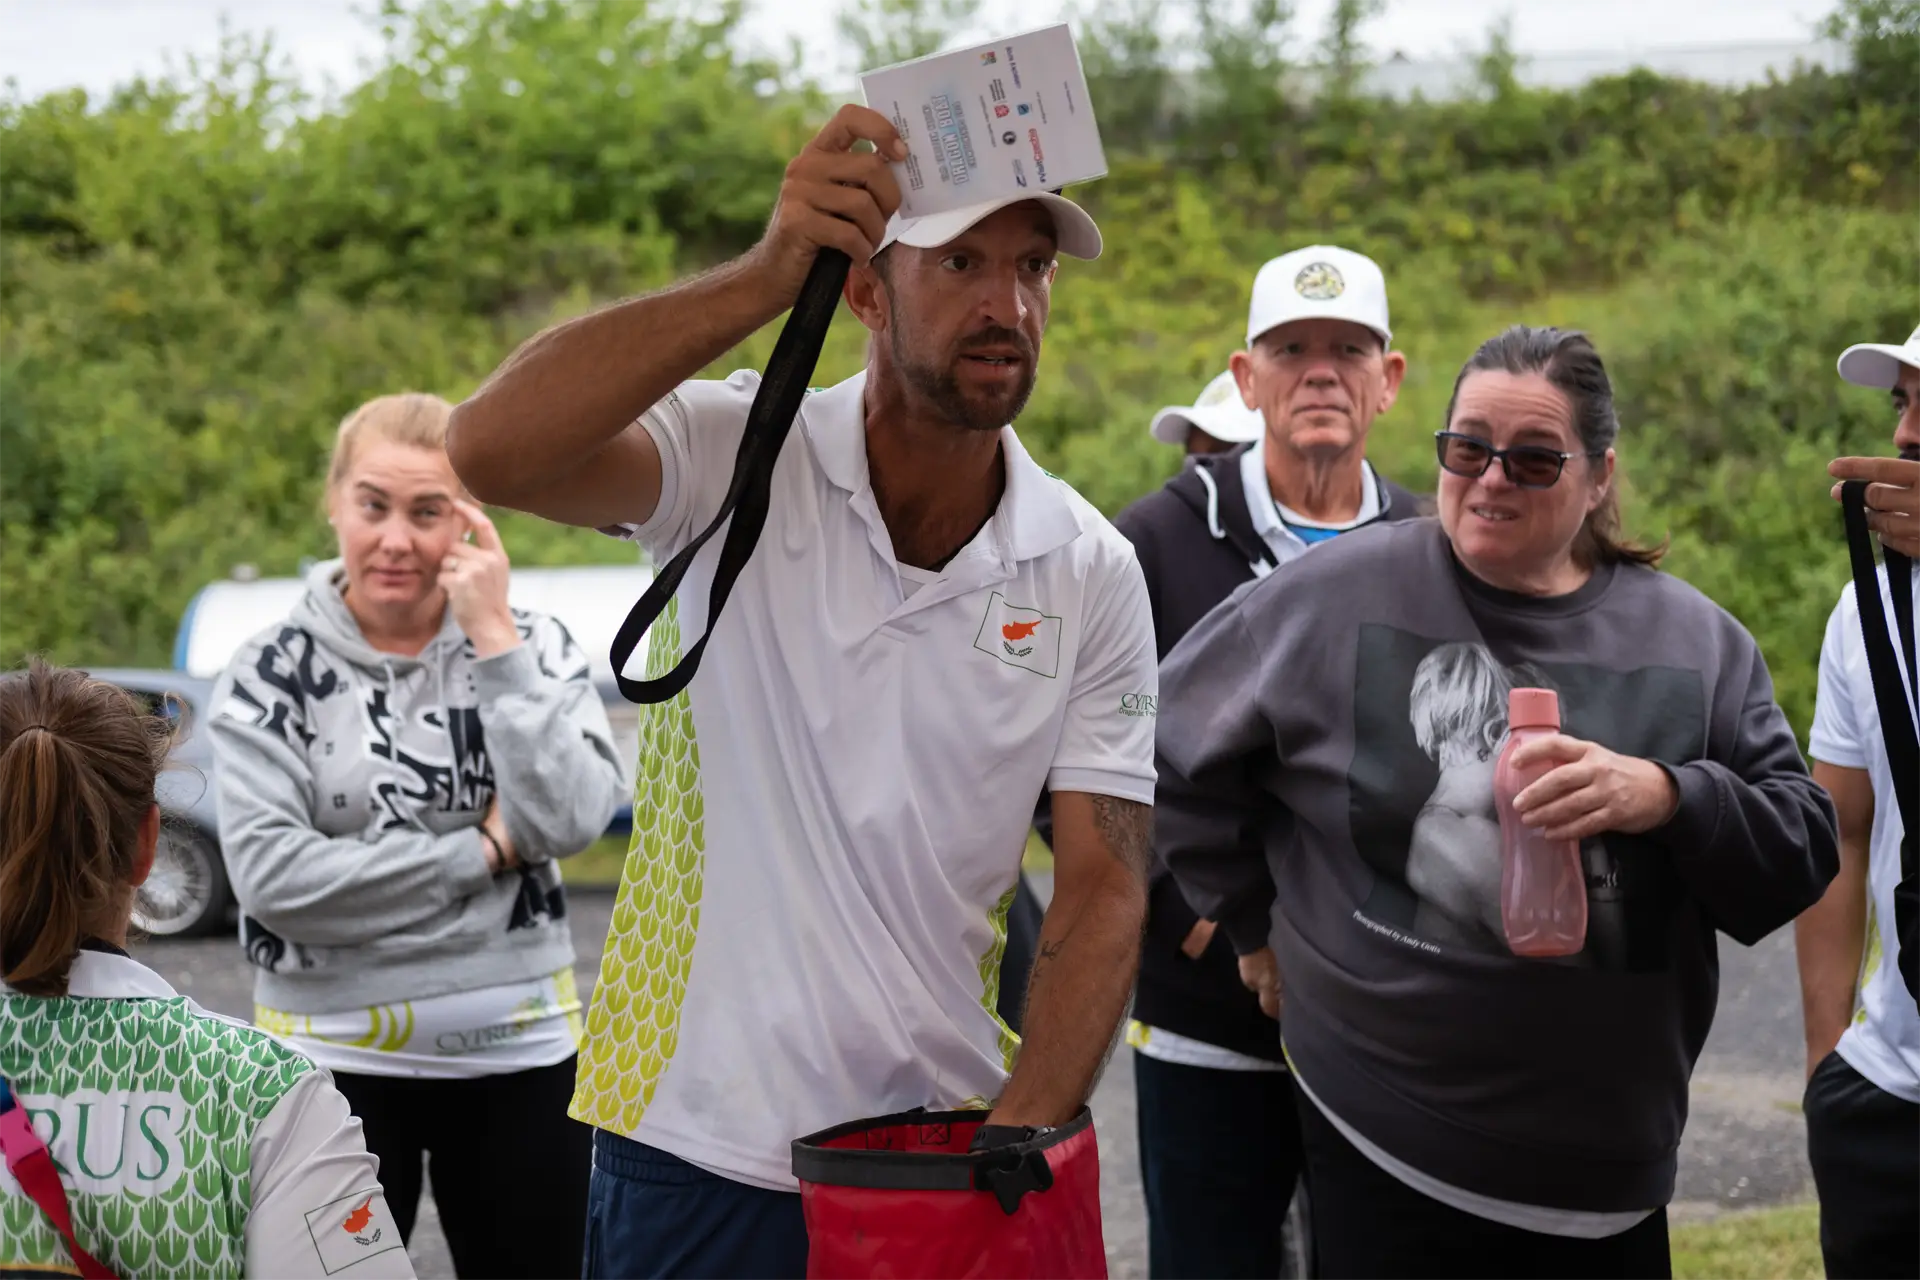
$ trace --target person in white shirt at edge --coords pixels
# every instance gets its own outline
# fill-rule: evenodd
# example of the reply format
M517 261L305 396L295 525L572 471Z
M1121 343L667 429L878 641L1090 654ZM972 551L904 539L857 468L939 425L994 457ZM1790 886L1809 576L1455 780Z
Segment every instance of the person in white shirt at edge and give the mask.
M582 850L607 829L621 794L621 769L609 722L585 654L558 620L508 605L509 559L494 524L464 494L443 449L450 403L434 395L407 393L374 398L342 420L327 475L326 503L341 555L314 566L294 612L239 648L209 699L223 849L242 913L241 941L255 972L255 1023L288 1038L334 1072L378 1158L400 1233L410 1240L426 1174L455 1267L461 1275L557 1275L577 1267L583 1240L592 1134L565 1114L583 1022L559 860ZM511 1212L500 1205L500 1159L540 1174L515 1180Z
M820 248L851 256L844 301L871 334L865 370L806 399L775 467L769 523L688 690L647 711L636 829L589 1019L572 1114L596 1126L588 1275L801 1275L808 1255L790 1142L826 1126L920 1106L989 1108L992 1140L1072 1119L1112 1048L1137 959L1151 818L1156 667L1146 592L1131 549L1094 508L1030 460L1011 427L1034 383L1059 253L1094 258L1100 234L1084 210L1052 192L906 222L889 164L907 151L883 115L848 104L789 163L764 239L737 260L661 292L621 303L535 336L457 410L448 443L458 474L482 498L569 524L621 531L664 561L710 520L723 499L758 377L693 377L791 305ZM1019 1039L994 1014L1004 927L1035 802L1044 782L1056 793L1056 869ZM663 674L702 631L716 540L653 629L648 671Z
M1920 560L1920 452L1902 448L1900 457L1846 457L1830 463L1827 473L1834 477L1834 501L1839 501L1839 481L1866 480L1866 522L1883 543L1911 560ZM1849 381L1905 396L1905 405L1913 405L1909 376L1898 371L1920 363L1920 328L1916 328L1904 345L1862 343L1848 350L1860 364L1858 374L1849 374Z
M169 717L145 712L125 691L77 671L35 663L0 678L0 1072L11 1092L0 1113L20 1107L53 1161L78 1248L117 1276L410 1277L414 1274L356 1120L325 1069L265 1032L201 1009L125 950L135 891L152 869L162 818L152 795L170 745ZM0 1274L80 1274L47 1207L0 1166Z
M1858 603L1850 582L1830 617L1821 652L1815 717L1809 741L1814 777L1832 795L1840 824L1840 872L1820 902L1796 921L1796 946L1802 986L1808 1080L1804 1104L1811 1166L1821 1206L1821 1245L1829 1278L1920 1276L1920 1013L1895 967L1893 892L1900 878L1903 828L1868 666ZM1903 346L1858 343L1840 356L1838 372L1849 383L1890 391L1896 421L1893 442L1899 458L1842 458L1828 469L1837 480L1868 479L1869 524L1887 546L1920 558L1920 332L1918 328ZM1885 616L1898 651L1891 590L1920 591L1920 584L1890 587L1884 564L1879 569Z

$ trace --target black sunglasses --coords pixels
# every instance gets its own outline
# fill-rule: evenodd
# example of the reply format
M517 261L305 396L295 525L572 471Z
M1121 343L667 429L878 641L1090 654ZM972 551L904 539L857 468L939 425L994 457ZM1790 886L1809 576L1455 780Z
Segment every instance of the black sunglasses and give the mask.
M1490 442L1469 435L1443 430L1435 433L1437 458L1440 466L1448 472L1467 478L1478 478L1496 460L1500 462L1508 480L1521 489L1546 489L1556 485L1568 460L1582 455L1563 452L1539 445L1518 445L1496 450Z

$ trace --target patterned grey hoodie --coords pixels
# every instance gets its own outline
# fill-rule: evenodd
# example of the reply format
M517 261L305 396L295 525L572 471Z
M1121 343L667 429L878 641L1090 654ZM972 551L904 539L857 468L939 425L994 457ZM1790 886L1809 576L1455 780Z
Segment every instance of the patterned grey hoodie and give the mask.
M225 861L242 913L241 942L255 967L257 1001L288 1013L328 1013L491 986L551 973L573 962L564 891L553 860L578 852L603 833L620 799L621 773L609 723L583 652L556 619L515 609L521 645L481 661L449 612L439 633L416 658L378 652L367 643L341 596L341 561L330 559L309 572L307 593L286 622L268 628L241 647L214 689L210 723ZM496 794L522 867L490 876L479 828Z

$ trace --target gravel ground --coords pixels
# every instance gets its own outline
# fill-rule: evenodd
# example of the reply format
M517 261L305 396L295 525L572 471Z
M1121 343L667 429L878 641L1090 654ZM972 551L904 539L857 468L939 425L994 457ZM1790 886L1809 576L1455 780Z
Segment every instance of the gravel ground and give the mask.
M1721 939L1722 985L1717 1022L1695 1074L1690 1122L1683 1142L1674 1217L1677 1222L1709 1217L1725 1210L1802 1200L1812 1196L1800 1109L1804 1056L1791 931L1783 929L1751 950ZM1129 1050L1120 1049L1103 1078L1092 1102L1103 1157L1101 1190L1111 1274L1117 1280L1145 1276L1145 1221L1141 1201ZM251 1017L251 976L232 937L184 942L150 942L135 952L182 991L210 1009L241 1017ZM575 891L570 900L581 992L590 998L613 899L608 892ZM428 1194L409 1249L420 1277L452 1277L454 1271Z

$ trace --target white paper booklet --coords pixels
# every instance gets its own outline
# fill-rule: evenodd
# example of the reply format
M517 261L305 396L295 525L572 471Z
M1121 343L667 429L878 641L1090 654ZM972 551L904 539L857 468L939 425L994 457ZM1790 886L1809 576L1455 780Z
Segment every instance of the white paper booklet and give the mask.
M1031 190L1052 190L1103 176L1107 168L1082 69L1069 26L1060 24L969 48L936 54L864 73L860 79L867 105L890 118L911 151L907 159L892 165L903 196L902 217L922 217Z

